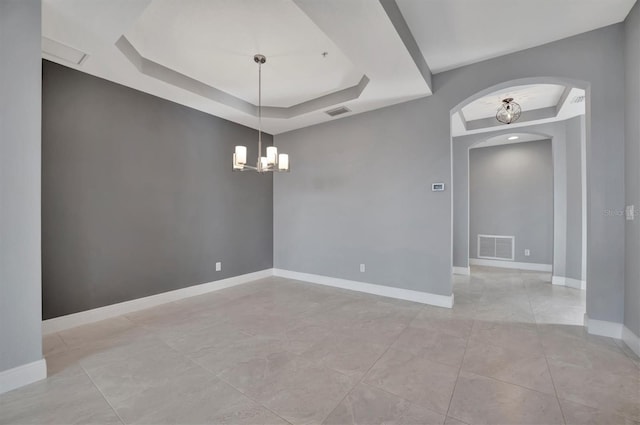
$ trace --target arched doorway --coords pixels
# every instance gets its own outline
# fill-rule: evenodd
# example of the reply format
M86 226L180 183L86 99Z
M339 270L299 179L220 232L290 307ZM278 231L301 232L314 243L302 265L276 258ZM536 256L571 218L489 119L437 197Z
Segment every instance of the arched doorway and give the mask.
M452 261L454 274L468 275L470 271L470 251L473 251L472 264L494 266L515 270L521 269L539 273L535 281L586 290L587 270L587 254L586 250L587 234L586 148L589 135L589 85L583 82L552 78L527 78L510 81L492 86L469 97L451 109L452 205ZM553 230L552 261L529 261L530 249L526 248L522 238L510 238L514 254L502 261L479 259L481 238L476 239L476 231L470 240L469 150L492 145L523 142L547 139L553 146L553 212L551 221ZM523 114L520 121L510 125L502 125L486 114L488 102L495 101L495 111L502 96L512 95L531 98L523 100ZM540 313L536 319L569 324L582 324L585 307L585 293L574 296L575 300L562 311ZM569 139L571 147L578 147L567 153ZM581 129L577 134L572 129L577 126ZM570 121L572 132L566 133ZM462 299L456 293L457 301ZM567 177L568 168L571 175Z

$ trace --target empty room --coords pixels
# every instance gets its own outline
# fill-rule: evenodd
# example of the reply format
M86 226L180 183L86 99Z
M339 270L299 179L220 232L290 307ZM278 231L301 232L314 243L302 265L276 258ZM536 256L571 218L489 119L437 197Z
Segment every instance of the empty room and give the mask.
M21 0L0 1L0 424L566 424L640 424L640 7L635 0Z

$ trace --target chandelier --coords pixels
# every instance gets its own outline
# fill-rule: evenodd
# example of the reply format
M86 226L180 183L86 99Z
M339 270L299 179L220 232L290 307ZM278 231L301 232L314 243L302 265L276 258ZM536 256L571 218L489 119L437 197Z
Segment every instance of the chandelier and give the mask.
M258 157L255 167L247 164L247 146L235 146L235 151L233 155L233 171L242 171L249 170L261 173L270 172L289 172L289 158L287 154L282 153L278 154L277 148L273 146L266 147L266 156L262 156L262 133L261 129L262 117L261 90L261 67L266 61L266 56L259 54L255 54L254 60L258 65L258 120L259 124L258 129Z
M496 119L500 122L504 124L510 124L516 121L520 118L521 114L521 108L519 104L513 101L513 98L506 98L502 100L502 103L499 108L496 115Z

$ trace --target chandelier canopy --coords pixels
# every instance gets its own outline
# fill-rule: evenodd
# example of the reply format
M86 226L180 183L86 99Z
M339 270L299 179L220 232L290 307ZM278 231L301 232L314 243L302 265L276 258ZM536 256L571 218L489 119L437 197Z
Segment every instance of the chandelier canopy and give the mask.
M236 146L233 156L233 171L243 171L247 170L254 171L261 173L272 172L290 172L288 154L281 153L279 155L276 146L270 146L266 148L266 156L262 156L262 138L261 123L262 119L261 84L261 67L266 61L266 56L257 53L254 57L254 62L258 64L258 144L258 157L255 167L247 164L247 146Z
M496 115L496 119L500 122L504 124L510 124L516 121L520 118L521 114L521 108L519 104L515 102L513 98L506 98L502 100L502 103L499 108Z

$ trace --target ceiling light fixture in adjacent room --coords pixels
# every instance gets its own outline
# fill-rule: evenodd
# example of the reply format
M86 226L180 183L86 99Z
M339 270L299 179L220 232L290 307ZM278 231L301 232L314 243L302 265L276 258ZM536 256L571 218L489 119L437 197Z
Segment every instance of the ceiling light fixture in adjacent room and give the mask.
M242 171L247 170L256 171L260 173L271 172L286 172L290 171L289 164L289 159L288 154L278 153L276 146L270 146L266 148L266 156L262 156L262 134L261 130L262 118L261 83L261 67L266 61L266 56L257 53L254 57L254 61L258 64L259 70L258 74L259 78L258 85L258 150L258 155L257 162L255 167L247 165L247 146L236 146L233 156L233 171Z
M496 115L496 119L500 122L504 124L510 124L516 121L520 118L521 114L521 108L519 104L513 101L513 98L506 98L502 100L502 103L498 110Z

